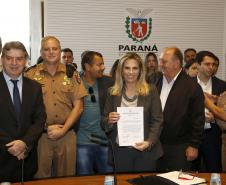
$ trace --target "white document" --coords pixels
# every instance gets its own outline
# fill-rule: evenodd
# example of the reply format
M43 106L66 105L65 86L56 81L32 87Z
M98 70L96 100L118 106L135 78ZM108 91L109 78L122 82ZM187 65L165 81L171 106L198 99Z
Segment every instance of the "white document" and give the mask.
M207 185L207 183L205 179L190 175L185 173L181 174L183 172L177 171L174 171L170 172L156 175L164 178L165 178L174 182L178 184L179 185L193 185L200 184L205 185L205 184Z
M117 111L120 115L120 118L117 124L118 130L119 146L134 146L136 142L143 142L144 140L144 136L143 117L143 107L117 107Z

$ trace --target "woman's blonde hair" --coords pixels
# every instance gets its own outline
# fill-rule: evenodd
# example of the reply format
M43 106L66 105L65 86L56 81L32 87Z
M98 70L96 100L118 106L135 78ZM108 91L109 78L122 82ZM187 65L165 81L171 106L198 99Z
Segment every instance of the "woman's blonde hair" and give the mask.
M120 60L116 71L115 82L113 86L113 87L110 88L110 94L113 95L120 95L122 92L123 88L125 88L125 83L123 77L123 73L122 75L124 64L127 60L132 59L136 60L138 63L139 69L139 73L136 86L138 94L139 95L145 96L146 95L149 93L149 86L146 81L145 78L145 69L143 61L139 55L135 53L127 53L123 56L122 56Z

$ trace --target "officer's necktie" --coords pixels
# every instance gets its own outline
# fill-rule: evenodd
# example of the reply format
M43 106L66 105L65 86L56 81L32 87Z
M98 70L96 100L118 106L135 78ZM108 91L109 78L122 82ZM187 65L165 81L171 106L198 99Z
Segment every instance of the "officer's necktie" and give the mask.
M17 82L20 80L11 80L13 79L9 80L12 82L14 86L13 91L13 100L14 106L17 116L18 122L20 122L21 107L21 103L19 91L17 84Z

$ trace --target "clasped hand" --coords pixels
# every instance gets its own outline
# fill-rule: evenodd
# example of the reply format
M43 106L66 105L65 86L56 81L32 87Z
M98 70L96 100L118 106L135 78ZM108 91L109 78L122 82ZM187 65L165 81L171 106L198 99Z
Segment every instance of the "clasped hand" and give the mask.
M18 158L18 160L24 159L26 157L25 154L27 147L25 143L21 140L15 140L11 142L6 144L6 147L8 147L8 152L12 155Z
M48 138L52 140L56 140L64 136L65 132L63 127L65 126L58 124L55 125L52 125L48 126L47 130Z

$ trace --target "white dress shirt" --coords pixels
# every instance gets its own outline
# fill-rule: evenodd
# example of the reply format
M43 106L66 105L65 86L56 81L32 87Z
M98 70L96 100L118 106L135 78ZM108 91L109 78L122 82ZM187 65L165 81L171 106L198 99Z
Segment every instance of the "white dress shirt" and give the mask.
M197 81L201 87L204 93L205 92L211 94L212 94L212 78L211 78L206 82L208 83L205 83L199 79L198 75L197 77ZM210 129L211 127L210 123L209 122L205 122L204 129ZM209 112L209 110L205 108L205 114Z
M167 99L172 87L178 76L182 70L180 70L173 79L169 82L167 80L163 74L163 82L161 91L160 96L162 108L164 110Z
M14 86L12 82L10 80L13 78L9 77L3 70L3 75L4 77L9 90L12 101L13 103L13 90ZM23 79L21 74L17 79L18 80L17 84L19 91L20 95L20 99L22 103L22 81Z

